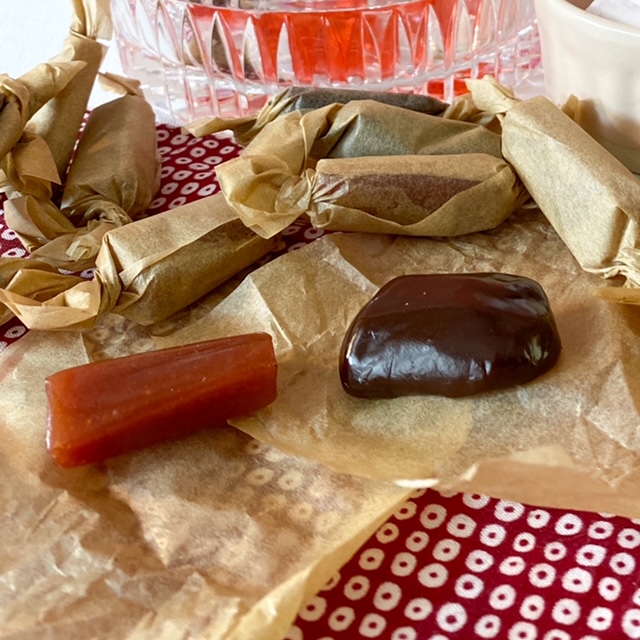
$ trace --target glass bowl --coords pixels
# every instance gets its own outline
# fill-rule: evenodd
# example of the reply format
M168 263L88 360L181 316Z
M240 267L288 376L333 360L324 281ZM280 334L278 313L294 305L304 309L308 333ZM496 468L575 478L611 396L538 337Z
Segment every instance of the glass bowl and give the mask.
M256 113L269 97L290 86L339 87L430 94L448 101L465 89L464 79L492 74L509 87L522 80L540 60L533 0L111 0L117 46L125 74L140 80L150 102L165 119L183 124L214 116L237 117Z

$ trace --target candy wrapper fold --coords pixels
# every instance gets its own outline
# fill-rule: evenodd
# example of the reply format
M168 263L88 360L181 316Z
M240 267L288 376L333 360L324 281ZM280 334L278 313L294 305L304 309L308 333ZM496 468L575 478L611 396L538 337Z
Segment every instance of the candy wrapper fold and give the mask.
M12 150L6 155L1 164L8 186L7 191L14 196L14 191L22 195L29 194L44 200L52 198L53 192L53 185L60 185L61 179L49 146L45 140L39 136L26 130Z
M33 258L8 258L0 260L0 304L0 325L15 315L19 306L42 303L67 290L71 287L82 282L82 278L76 276L60 274L57 270L46 263Z
M38 198L28 195L13 197L7 200L4 205L5 219L7 224L18 236L27 249L31 252L60 236L74 234L77 228L72 223L51 200Z
M0 75L0 93L3 97L0 103L0 161L4 158L20 140L26 125L33 115L48 102L62 91L77 74L85 67L86 63L81 61L69 62L54 62L41 63L18 78L13 79L6 75Z

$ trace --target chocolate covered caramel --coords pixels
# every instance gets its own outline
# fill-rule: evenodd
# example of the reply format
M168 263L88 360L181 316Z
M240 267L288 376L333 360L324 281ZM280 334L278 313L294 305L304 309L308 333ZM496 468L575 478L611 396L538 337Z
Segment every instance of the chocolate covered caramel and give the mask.
M351 395L364 398L390 398L407 395L438 395L457 398L527 383L547 371L557 362L561 349L561 342L547 296L540 285L529 278L499 273L437 274L400 276L387 283L362 309L352 323L343 341L340 357L340 377L344 390Z

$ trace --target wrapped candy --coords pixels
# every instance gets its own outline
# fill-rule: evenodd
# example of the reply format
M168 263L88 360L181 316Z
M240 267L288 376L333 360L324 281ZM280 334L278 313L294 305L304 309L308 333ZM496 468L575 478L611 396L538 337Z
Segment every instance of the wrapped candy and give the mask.
M152 109L141 92L126 94L102 105L92 111L79 143L62 195L61 208L70 218L85 223L91 219L107 220L117 224L129 221L145 211L148 207L159 186L160 161L157 149L155 117Z
M86 250L69 255L67 251L72 244L78 244L73 238L75 227L59 210L53 198L64 177L72 154L75 148L104 52L104 45L98 41L111 38L112 30L108 0L74 0L70 32L61 52L49 61L49 65L65 68L77 68L76 74L58 91L49 97L40 109L25 116L28 120L20 137L2 159L2 167L13 198L5 205L6 221L30 251L36 251L52 240L56 244L40 251L42 258L67 269L79 270L92 266L92 257ZM88 233L85 228L80 234Z
M130 222L143 214L149 206L159 186L161 165L157 148L155 118L152 109L139 90L138 84L125 83L120 85L130 92L98 107L91 112L79 143L65 184L60 210L51 200L27 194L12 198L5 205L7 224L17 232L36 257L61 268L78 271L93 267L102 236L109 230Z
M102 237L96 262L96 271L94 280L83 280L73 276L61 276L44 260L22 259L20 265L22 280L19 288L11 277L17 266L0 259L0 302L28 327L49 330L92 327L98 317L112 311L145 326L163 320L197 300L247 268L276 247L279 238L266 240L255 234L240 222L219 193L190 204L113 229Z
M276 202L277 212L307 213L314 227L333 230L385 233L420 236L455 236L496 227L528 198L528 194L514 172L506 162L485 154L434 156L385 156L362 159L354 158L319 160L315 170L308 169L301 178L293 178L283 185Z
M432 96L349 89L334 88L290 87L272 97L255 117L227 119L217 117L196 122L185 127L189 132L198 137L227 130L233 131L236 142L244 147L270 122L282 115L296 111L305 112L335 104L346 104L353 101L369 100L425 114L439 115L447 108L447 104Z
M503 155L517 172L531 195L584 270L609 278L622 275L628 286L602 288L600 294L623 301L640 304L640 233L639 222L640 202L640 180L556 105L542 95L522 102L493 80L487 78L481 81L469 81L474 100L480 109L502 116Z
M220 193L112 231L105 236L97 260L97 276L103 285L102 309L110 309L142 325L149 325L164 319L194 302L257 261L277 246L278 238L265 240L248 229L226 205Z
M85 65L69 84L42 108L26 125L26 130L44 139L51 150L60 178L64 178L88 105L90 96L104 56L105 46L99 41L111 39L112 33L112 25L110 15L109 0L73 0L72 5L73 10L70 31L61 51L53 60L63 62L82 61Z
M363 171L372 156L399 156L485 154L501 159L500 136L479 124L469 122L445 119L371 101L353 101L343 106L335 104L302 114L296 111L280 117L265 126L246 148L242 155L218 166L216 172L222 189L230 205L246 225L265 238L277 234L296 219L300 211L278 209L276 205L282 187L287 181L301 177L305 170L314 168L318 161L327 158L358 158ZM463 164L459 173L464 174Z

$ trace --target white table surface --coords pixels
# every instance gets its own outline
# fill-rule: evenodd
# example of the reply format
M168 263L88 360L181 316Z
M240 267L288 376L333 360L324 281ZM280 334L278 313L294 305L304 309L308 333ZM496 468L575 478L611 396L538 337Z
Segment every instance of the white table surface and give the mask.
M59 53L68 34L72 10L71 0L0 0L0 72L16 77ZM114 43L110 44L102 69L118 73L123 73ZM95 106L112 97L97 85L89 106Z

